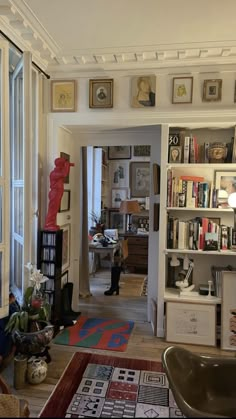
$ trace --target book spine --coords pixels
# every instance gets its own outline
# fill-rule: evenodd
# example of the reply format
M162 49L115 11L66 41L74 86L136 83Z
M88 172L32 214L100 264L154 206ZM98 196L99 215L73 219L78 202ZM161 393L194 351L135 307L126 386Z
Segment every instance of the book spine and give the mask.
M184 144L184 161L185 165L187 163L189 163L190 147L189 149L190 145L190 137L185 137Z

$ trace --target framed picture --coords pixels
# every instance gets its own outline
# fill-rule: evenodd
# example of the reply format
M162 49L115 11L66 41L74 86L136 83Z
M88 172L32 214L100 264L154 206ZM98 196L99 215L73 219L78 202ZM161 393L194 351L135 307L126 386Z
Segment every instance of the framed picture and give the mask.
M125 223L126 217L125 219L125 214L121 214L117 208L117 210L113 209L115 210L109 210L109 229L118 229L118 233L123 234L121 233L125 233L126 227Z
M108 159L111 160L130 159L131 159L131 146L109 146L108 149Z
M75 80L51 80L51 112L76 112L76 103L77 85Z
M231 193L236 192L236 171L215 171L215 187L216 189L220 189L226 191L229 196Z
M196 304L177 302L170 302L168 301L166 305L167 306L166 313L166 319L167 323L166 328L167 332L166 335L166 341L171 342L195 344L203 345L216 346L216 304Z
M221 318L221 348L227 350L231 350L235 351L236 347L236 305L235 301L236 289L236 271L222 271L222 295Z
M147 75L149 76L136 76L131 78L131 107L137 108L150 107L155 106L156 86L156 76L152 75Z
M151 146L147 145L148 146L143 145L145 146L134 146L133 151L133 156L137 157L141 156L139 157L146 157L150 156Z
M65 212L70 210L70 190L66 190L66 188L63 193L63 194L60 205L59 212Z
M153 163L153 191L154 195L156 195L160 194L160 167L157 163Z
M60 152L60 157L61 157L69 161L70 163L70 155L66 153L62 152ZM69 172L68 175L64 178L64 182L65 184L69 184Z
M211 79L207 80L204 80L203 87L203 101L219 101L221 100L222 90L222 79Z
M148 162L131 162L130 165L130 183L131 197L145 197L149 196L150 190L150 163Z
M169 163L181 163L182 151L182 146L170 146L169 149Z
M121 201L126 200L128 196L128 188L123 188L125 189L112 189L112 208L120 208L120 205Z
M68 284L68 270L66 270L61 276L61 287L62 289L67 282Z
M193 85L193 77L175 77L173 78L172 97L172 103L175 104L185 104L192 103Z
M62 272L69 268L70 264L70 235L71 237L70 228L70 224L66 224L64 225L63 225L59 228L63 229L63 233L62 250Z
M128 187L129 185L129 163L121 160L119 161L111 161L109 164L109 176L111 180L111 188L119 188Z
M234 103L236 103L236 81L235 79L234 90Z
M160 204L158 203L154 203L153 221L153 230L155 231L159 231L159 218L160 208Z
M113 79L90 79L89 82L89 107L92 108L112 108L113 106Z

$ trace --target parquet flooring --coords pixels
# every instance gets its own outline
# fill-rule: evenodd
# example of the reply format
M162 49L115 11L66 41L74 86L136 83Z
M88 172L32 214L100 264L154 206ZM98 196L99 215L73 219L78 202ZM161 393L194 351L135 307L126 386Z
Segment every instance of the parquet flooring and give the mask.
M105 284L108 274L100 272L97 277L91 280L91 291L93 295L91 297L79 300L79 310L85 315L92 317L103 317L118 318L135 321L135 325L128 344L127 352L118 352L115 354L111 351L94 350L85 348L80 348L51 344L50 353L53 361L48 366L48 373L45 381L38 385L31 385L27 384L25 388L19 391L13 390L14 393L27 399L30 404L31 417L37 417L56 385L71 357L74 352L79 351L91 352L106 355L117 356L122 357L148 359L156 361L160 361L163 350L171 344L162 339L153 336L151 325L147 321L147 297L143 296L132 295L132 290L135 288L132 280L126 287L126 295L122 296L121 292L119 296L104 296L104 290L106 290L109 284ZM218 348L213 347L188 345L180 345L194 352L205 354L214 354L230 356L234 356L234 352L222 351ZM1 373L7 381L12 388L13 386L13 362ZM140 283L139 289L142 288Z

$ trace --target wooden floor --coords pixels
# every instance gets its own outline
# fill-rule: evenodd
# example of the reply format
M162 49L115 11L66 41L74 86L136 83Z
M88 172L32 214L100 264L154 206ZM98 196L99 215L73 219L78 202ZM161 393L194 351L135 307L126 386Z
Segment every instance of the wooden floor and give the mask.
M124 286L125 279L120 279L121 287L126 288L125 295L122 295L122 288L119 296L104 296L104 291L108 288L109 282L109 277L106 272L100 273L95 276L95 278L91 277L91 288L92 296L85 299L80 299L79 308L83 315L87 315L91 317L103 317L118 318L135 321L135 325L128 344L126 352L119 352L88 349L51 344L50 353L53 361L48 365L48 372L46 380L42 384L36 385L28 385L22 390L16 391L13 387L13 362L1 373L13 389L11 390L16 394L27 399L30 404L31 417L37 417L40 411L50 395L74 352L78 351L83 352L92 352L105 355L109 355L121 357L147 359L160 361L163 349L170 345L162 339L154 337L150 325L147 321L147 298L144 296L137 296L137 289L134 297L131 290L135 290L133 278L128 279L129 285ZM222 351L218 348L189 345L180 345L194 352L199 353L212 355L216 354L219 355L234 356L234 352ZM141 289L141 280L138 288ZM136 278L137 282L141 278Z

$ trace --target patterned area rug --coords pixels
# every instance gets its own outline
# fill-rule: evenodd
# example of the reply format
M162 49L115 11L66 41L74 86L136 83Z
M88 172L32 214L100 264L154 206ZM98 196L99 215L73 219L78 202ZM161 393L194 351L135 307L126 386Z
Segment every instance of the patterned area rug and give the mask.
M161 363L142 359L133 359L101 355L85 352L77 352L73 356L61 379L53 393L41 412L40 417L59 417L76 418L80 417L129 418L184 417L176 404Z
M71 401L66 413L66 418L92 417L115 418L113 417L126 418L132 418L183 417L174 400L173 395L169 387L165 373L121 368L104 365L88 364L78 388Z
M125 351L127 346L130 335L134 326L134 322L130 321L125 321L114 319L89 318L85 316L80 316L77 322L72 326L64 329L54 338L53 343L57 344L98 349L116 351Z

